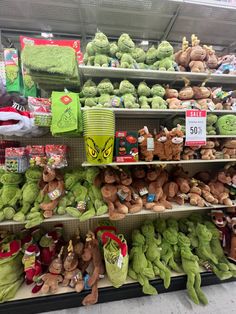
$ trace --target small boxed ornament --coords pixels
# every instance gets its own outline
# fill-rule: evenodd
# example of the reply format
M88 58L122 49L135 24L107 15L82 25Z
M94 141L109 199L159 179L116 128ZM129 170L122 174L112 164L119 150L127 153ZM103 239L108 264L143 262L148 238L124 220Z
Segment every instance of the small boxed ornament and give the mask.
M134 162L138 161L138 132L134 131L117 131L115 135L115 161L118 162Z

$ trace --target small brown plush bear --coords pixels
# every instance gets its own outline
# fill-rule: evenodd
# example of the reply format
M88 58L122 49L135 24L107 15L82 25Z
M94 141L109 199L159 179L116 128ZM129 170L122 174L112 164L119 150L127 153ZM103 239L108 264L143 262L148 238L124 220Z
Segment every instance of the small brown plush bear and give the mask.
M197 73L206 71L206 66L204 61L206 57L206 51L198 44L200 44L200 40L193 34L191 37L192 43L192 47L190 55L190 60L191 60L189 64L190 70L192 72L197 72Z
M231 158L236 158L236 140L230 139L231 140L226 140L223 144L222 146L223 150L222 149L223 153L224 158L230 159Z
M179 94L177 90L172 88L167 87L165 91L165 96L167 104L169 109L182 109L181 102L181 101L178 97Z
M211 160L216 159L215 155L216 151L214 148L215 146L215 142L213 141L208 141L207 140L206 145L202 146L200 151L201 157L201 159L207 160Z
M42 276L42 279L44 282L43 286L41 290L44 293L49 293L47 292L55 293L57 292L59 284L60 283L63 281L62 273L63 265L62 261L61 256L63 250L63 246L58 256L54 259L53 260L50 265L47 273Z

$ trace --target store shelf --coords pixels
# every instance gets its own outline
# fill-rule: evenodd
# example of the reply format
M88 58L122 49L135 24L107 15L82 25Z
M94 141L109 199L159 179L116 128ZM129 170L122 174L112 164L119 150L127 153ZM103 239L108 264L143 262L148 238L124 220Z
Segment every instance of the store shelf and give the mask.
M165 213L175 213L191 211L196 211L206 209L219 209L227 207L224 205L217 205L209 204L209 206L202 207L194 206L193 206L188 203L183 204L185 205L179 205L175 203L172 203L173 208L172 209L168 209L162 212L156 212L149 210L144 209L139 212L135 213L129 213L125 216L128 217L142 215L158 214ZM64 222L76 220L79 221L79 218L77 218L67 215L54 215L50 218L46 219L42 222L42 224L54 222ZM5 220L7 221L0 222L0 227L3 226L20 225L24 225L27 223L27 219L25 222L17 222L10 220ZM109 218L109 214L108 213L90 218L92 220L102 218ZM232 206L236 206L236 200L234 200Z
M104 78L104 77L112 79L125 79L146 80L150 80L160 82L179 82L183 83L183 78L187 78L193 83L200 83L207 79L207 83L216 83L220 84L224 83L224 86L229 85L236 85L236 75L219 74L201 73L165 71L134 69L115 68L107 67L99 67L80 65L79 69L83 80L91 78Z
M107 108L110 110L114 112L116 117L119 118L163 118L170 117L170 118L176 115L185 115L186 111L187 110L178 110L164 109L166 110L158 109L136 109L116 108ZM213 111L207 110L207 113L213 113L217 115L231 114L235 114L235 111L229 110L215 110ZM89 110L91 109L88 109L82 108L82 111Z
M87 291L83 291L79 294L73 291L69 288L60 288L58 293L51 295L33 294L30 292L31 286L22 285L13 300L0 304L0 314L9 314L22 313L26 314L39 313L81 306L83 298L90 292ZM99 296L98 303L121 300L143 296L147 296L142 293L142 288L138 283L128 279L126 284L119 288L112 287L106 278L100 280L99 285ZM170 287L167 289L164 288L163 281L160 279L151 280L150 282L157 290L159 294L174 291L182 290L186 289L187 278L185 274L178 274L173 272ZM202 281L200 286L205 286L222 283L212 272L202 272L201 277ZM235 278L231 278L223 282L230 282L235 281Z
M236 162L236 161L235 157L234 159L223 159L207 160L197 159L189 160L169 161L154 161L148 162L144 161L132 162L114 162L107 164L92 164L87 162L83 162L82 165L84 167L91 167L98 166L102 167L111 166L129 166L133 165L137 166L142 165L161 165L165 164L169 165L182 164L191 164L189 163L195 164L214 163L219 163Z

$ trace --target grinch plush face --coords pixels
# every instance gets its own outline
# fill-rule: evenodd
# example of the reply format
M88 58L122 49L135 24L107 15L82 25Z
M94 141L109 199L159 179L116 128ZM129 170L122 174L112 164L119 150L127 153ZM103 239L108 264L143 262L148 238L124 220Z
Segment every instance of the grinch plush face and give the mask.
M138 87L138 95L141 96L146 96L146 97L150 96L150 89L145 82L141 82Z
M109 79L105 79L103 80L98 84L97 89L100 95L103 94L112 94L112 93L114 89L112 84Z
M83 95L87 98L90 97L95 97L97 94L97 88L94 82L90 80L86 82L83 87L82 90Z
M173 48L168 41L162 41L158 47L157 50L157 57L161 59L172 56L174 52Z
M125 53L131 53L134 48L135 48L135 44L134 43L128 34L122 34L119 39L118 41L118 45L119 49L120 50Z
M177 230L174 230L176 229L169 227L171 228L167 228L164 232L163 235L165 240L171 244L172 245L173 245L177 244L178 238L178 234Z
M178 236L178 243L180 247L190 247L191 241L190 243L190 239L182 233L179 233Z
M153 64L157 59L157 49L153 46L149 48L146 54L146 63L149 64Z
M134 58L137 63L143 63L145 61L146 55L143 49L142 49L138 47L134 49L132 53L132 57Z
M157 84L156 84L152 86L151 91L152 95L155 96L163 97L165 94L165 90L161 85Z
M204 241L210 242L211 238L212 238L212 234L211 233L207 228L205 225L199 224L198 224L196 228L196 232L200 240L201 238Z
M101 54L105 54L109 52L110 46L107 36L104 34L99 32L98 34L97 32L93 41L93 46L92 46L95 52Z
M236 132L236 115L225 115L219 118L217 123L220 131L220 134L230 134L234 135Z
M145 243L145 239L143 235L141 234L139 230L135 229L132 233L132 240L133 244L142 245L146 244Z
M124 80L120 83L120 87L119 87L121 94L133 94L135 92L135 88L133 84L131 84L128 80Z
M26 171L25 175L27 179L28 180L33 182L37 182L41 179L42 175L42 170L39 168L30 168Z
M1 183L5 185L17 185L21 183L22 181L22 176L20 174L14 173L6 173L2 175L1 179Z

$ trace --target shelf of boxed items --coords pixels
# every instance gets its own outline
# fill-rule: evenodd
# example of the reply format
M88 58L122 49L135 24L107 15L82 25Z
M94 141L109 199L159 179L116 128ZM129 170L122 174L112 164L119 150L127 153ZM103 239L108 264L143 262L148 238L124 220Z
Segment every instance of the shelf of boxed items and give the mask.
M172 203L173 208L171 209L167 209L164 211L160 212L156 212L149 210L144 209L139 212L135 213L129 213L125 216L128 217L143 215L157 215L162 214L187 212L203 210L208 209L221 209L226 207L225 205L221 205L207 204L207 206L203 207L195 206L188 204L190 203L186 203L183 205L179 205L175 203ZM63 223L71 221L81 221L77 218L67 215L54 215L50 218L48 218L43 221L42 224L49 223ZM9 226L24 225L28 222L27 220L23 222L18 222L10 220L6 220L1 222L0 223L0 227L3 226ZM109 214L107 213L99 216L97 216L92 217L88 220L93 220L103 218L109 218ZM233 203L232 207L236 206L236 199ZM226 206L229 207L231 206Z
M201 73L186 72L174 71L161 71L153 70L131 69L121 68L103 67L99 67L80 65L79 70L83 81L92 77L97 78L124 79L145 80L149 80L161 82L171 82L172 84L178 82L183 82L183 78L189 79L193 83L200 83L207 79L207 83L214 84L224 84L224 86L231 86L236 85L236 75L221 74Z
M137 166L142 165L166 165L185 164L196 164L215 163L221 163L236 162L236 158L232 159L220 159L208 160L196 159L188 160L168 161L152 161L148 162L144 161L132 162L114 162L107 164L101 164L97 165L98 166L100 167L105 166L126 166L133 165ZM84 167L92 167L96 166L95 164L92 164L87 162L83 162L82 165Z
M163 118L171 118L176 115L185 115L186 111L187 110L179 110L164 109L166 110L158 109L136 109L116 108L107 108L109 109L115 113L116 118L156 118L154 119ZM231 114L236 112L235 111L229 110L212 110L214 111L207 110L207 113L213 113L217 115ZM90 110L89 109L85 108L82 108L82 111L86 110Z
M32 287L25 284L23 284L13 299L4 303L0 304L0 314L15 314L17 311L25 314L46 312L58 309L56 310L81 306L83 298L88 294L88 291L83 291L78 294L72 288L66 287L60 287L58 291L54 294L32 294L31 291ZM121 300L145 296L142 292L142 288L139 283L127 277L126 283L118 289L113 287L106 276L98 282L99 292L99 296L98 303L103 303L111 301ZM186 290L187 276L183 273L177 273L173 271L171 273L171 283L169 288L166 290L160 277L149 281L157 290L159 294L167 292L182 290ZM201 267L201 287L216 284L220 284L221 282L215 275L210 272L205 271ZM223 281L224 283L236 280L231 278Z

